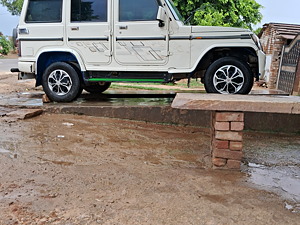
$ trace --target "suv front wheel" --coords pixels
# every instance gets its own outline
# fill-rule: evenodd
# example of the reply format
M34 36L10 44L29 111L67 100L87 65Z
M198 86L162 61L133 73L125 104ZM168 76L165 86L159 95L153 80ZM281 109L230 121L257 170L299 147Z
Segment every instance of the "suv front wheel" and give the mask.
M208 93L235 94L248 94L253 86L253 76L251 71L248 65L242 61L239 60L233 57L226 57L219 59L212 63L207 70L205 74L204 80L204 84L205 88Z
M45 71L43 75L42 81L42 85L45 92L49 99L56 102L68 102L72 101L77 98L82 90L79 76L75 69L70 65L66 63L62 62L57 62L50 65Z

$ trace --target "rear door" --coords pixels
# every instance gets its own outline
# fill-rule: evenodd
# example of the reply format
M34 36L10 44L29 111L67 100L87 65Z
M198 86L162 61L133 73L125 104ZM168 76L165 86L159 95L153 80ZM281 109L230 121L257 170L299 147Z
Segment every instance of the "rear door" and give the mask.
M28 0L24 5L25 10L22 11L21 19L19 24L18 31L19 45L20 43L22 57L36 57L43 48L48 47L52 48L53 47L62 46L64 42L64 31L63 4L63 0Z
M165 65L168 61L168 31L167 26L159 27L159 23L156 19L159 5L160 4L158 0L114 0L114 18L115 22L114 25L114 56L117 62L121 65Z
M67 18L66 32L67 34L67 40L69 47L73 49L78 52L81 56L88 70L97 70L99 66L108 64L111 60L111 31L110 20L111 14L109 10L110 6L110 0L70 0L70 4L71 9Z

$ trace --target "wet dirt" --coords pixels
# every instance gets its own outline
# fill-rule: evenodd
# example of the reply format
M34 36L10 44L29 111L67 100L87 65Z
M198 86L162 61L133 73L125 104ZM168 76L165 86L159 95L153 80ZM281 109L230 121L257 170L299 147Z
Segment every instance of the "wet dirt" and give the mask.
M273 134L246 132L244 149L245 163L242 173L230 171L212 171L208 169L210 160L210 135L208 129L147 123L123 120L73 115L46 114L29 120L5 120L6 108L2 108L0 116L0 224L140 224L299 224L300 218L299 191L300 135ZM96 96L83 94L76 102L69 104L146 105L156 104L169 105L174 93L163 91L154 96L150 96L153 92L137 90L112 90L108 96ZM32 101L32 106L40 106L42 92L40 88L34 88L34 81L16 81L16 75L8 74L0 74L0 102L23 107ZM137 92L145 95L138 99L133 97ZM120 95L128 97L120 99Z
M291 204L273 193L258 189L255 185L249 185L247 174L233 171L212 171L206 169L209 161L209 145L210 137L208 129L156 124L123 120L72 115L57 115L46 114L32 119L10 123L1 122L0 148L5 151L0 152L0 224L254 224L298 224L300 215L285 208ZM256 138L255 134L248 133L247 138L250 142ZM277 144L281 139L276 137ZM252 154L247 154L249 160ZM288 135L289 140L294 139Z
M245 149L244 148L245 156L245 160L249 164L243 169L249 176L248 181L261 189L271 191L283 197L286 201L286 208L295 213L300 213L300 135L293 134L295 135L262 133L247 135L246 132Z

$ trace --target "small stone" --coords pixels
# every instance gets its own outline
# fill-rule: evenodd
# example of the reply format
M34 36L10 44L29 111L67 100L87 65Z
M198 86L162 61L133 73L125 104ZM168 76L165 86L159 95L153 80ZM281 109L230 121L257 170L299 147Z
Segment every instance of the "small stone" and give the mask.
M62 123L62 124L69 127L70 127L75 125L73 123L66 122Z
M44 103L50 103L51 101L45 93L42 97L43 104Z
M41 109L18 109L20 110L16 110L11 112L6 115L9 117L14 117L18 119L25 120L23 119L28 119L39 115L43 113L43 110Z
M16 154L12 154L11 153L10 158L15 159L19 156Z

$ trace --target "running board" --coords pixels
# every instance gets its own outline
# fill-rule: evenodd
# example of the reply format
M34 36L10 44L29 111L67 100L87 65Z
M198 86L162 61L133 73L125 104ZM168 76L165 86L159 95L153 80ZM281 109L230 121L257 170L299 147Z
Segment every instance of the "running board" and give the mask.
M171 81L172 76L169 74L165 72L101 72L88 71L84 73L84 80L87 82L148 82L163 83L167 83Z

